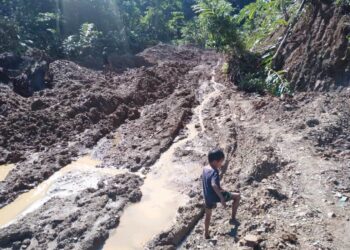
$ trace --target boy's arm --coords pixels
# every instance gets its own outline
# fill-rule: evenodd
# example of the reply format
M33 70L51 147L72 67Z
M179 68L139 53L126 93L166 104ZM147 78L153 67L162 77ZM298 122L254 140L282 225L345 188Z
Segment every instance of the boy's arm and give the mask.
M224 208L226 208L226 203L221 191L222 190L216 183L212 181L212 183L211 184L214 190L220 199L220 201Z

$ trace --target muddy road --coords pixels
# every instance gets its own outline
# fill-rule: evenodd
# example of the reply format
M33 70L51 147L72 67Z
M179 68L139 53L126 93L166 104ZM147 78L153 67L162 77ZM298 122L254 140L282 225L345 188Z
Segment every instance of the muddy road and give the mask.
M139 54L147 63L143 66L116 74L109 74L85 68L68 61L56 61L49 66L54 77L52 88L43 90L28 98L20 97L5 86L0 89L1 120L0 167L0 249L176 249L349 249L350 217L349 199L350 195L350 92L332 93L300 93L291 98L277 98L238 92L221 72L224 57L212 51L204 51L193 48L158 45ZM229 213L219 206L214 213L211 240L203 241L203 209L200 178L201 168L206 162L206 153L213 147L223 147L227 157L223 174L223 186L232 191L241 191L242 204L239 210L239 227L228 224Z

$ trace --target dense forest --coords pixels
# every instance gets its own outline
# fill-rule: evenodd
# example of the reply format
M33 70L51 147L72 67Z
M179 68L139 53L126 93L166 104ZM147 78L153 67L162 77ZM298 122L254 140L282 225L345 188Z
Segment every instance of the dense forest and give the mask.
M259 0L255 1L231 0L137 0L132 1L118 0L49 0L45 1L35 0L1 0L0 5L0 52L14 52L21 53L35 49L43 51L52 58L63 58L83 62L89 62L94 61L101 65L108 55L117 55L135 54L160 42L169 43L177 45L189 44L204 48L213 48L230 54L247 55L247 51L257 53L263 48L264 53L259 55L258 63L255 57L253 64L263 66L254 72L249 69L240 76L240 87L246 90L262 92L266 91L278 95L290 91L289 83L284 76L284 72L275 67L278 44L282 43L283 34L293 26L302 12L313 5L312 1L302 0ZM336 0L333 4L349 6L349 0ZM265 49L266 45L276 44L271 50ZM229 71L229 65L225 65L224 71ZM273 40L269 39L276 34Z
M27 1L13 0L1 0L0 5L1 38L0 51L21 51L33 47L47 51L50 55L59 57L64 56L74 58L90 54L110 53L114 52L119 54L136 53L151 45L161 42L174 43L178 44L189 43L205 47L211 47L222 49L236 46L245 41L250 48L253 42L275 29L281 25L286 25L295 12L299 1L287 0L253 1L223 0L178 0L174 1L164 0L137 0L133 1L115 0L51 0L45 1L31 0Z

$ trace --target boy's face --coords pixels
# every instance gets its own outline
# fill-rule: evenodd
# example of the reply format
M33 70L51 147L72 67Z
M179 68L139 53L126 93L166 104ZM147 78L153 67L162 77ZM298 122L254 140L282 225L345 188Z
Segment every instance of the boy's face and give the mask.
M224 161L224 159L220 159L222 160L216 160L212 162L212 164L214 167L219 169L222 168Z

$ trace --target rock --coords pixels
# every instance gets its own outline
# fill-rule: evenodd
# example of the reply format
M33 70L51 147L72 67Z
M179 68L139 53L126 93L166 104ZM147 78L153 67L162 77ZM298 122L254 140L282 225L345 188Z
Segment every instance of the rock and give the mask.
M39 99L37 100L35 100L31 105L31 110L34 111L35 111L47 108L48 106L49 108L49 105L43 101Z
M348 197L344 196L342 196L340 200L342 202L347 202L348 201Z
M280 201L281 201L289 198L285 195L281 193L275 188L270 186L271 187L267 187L268 192L269 196L270 196Z
M306 121L306 124L310 127L314 127L320 124L319 120L317 119L313 119L315 118L311 119L310 119Z
M327 214L329 218L333 218L337 216L336 215L334 212L330 212Z
M244 241L245 241L244 245L251 247L254 247L258 245L260 240L259 236L254 235L250 234L249 234L245 236L244 237Z
M294 107L293 106L289 104L285 104L283 107L285 111L292 111L296 108Z
M283 241L288 242L294 244L296 244L298 240L296 235L291 233L286 233L282 234L282 237L281 237Z

